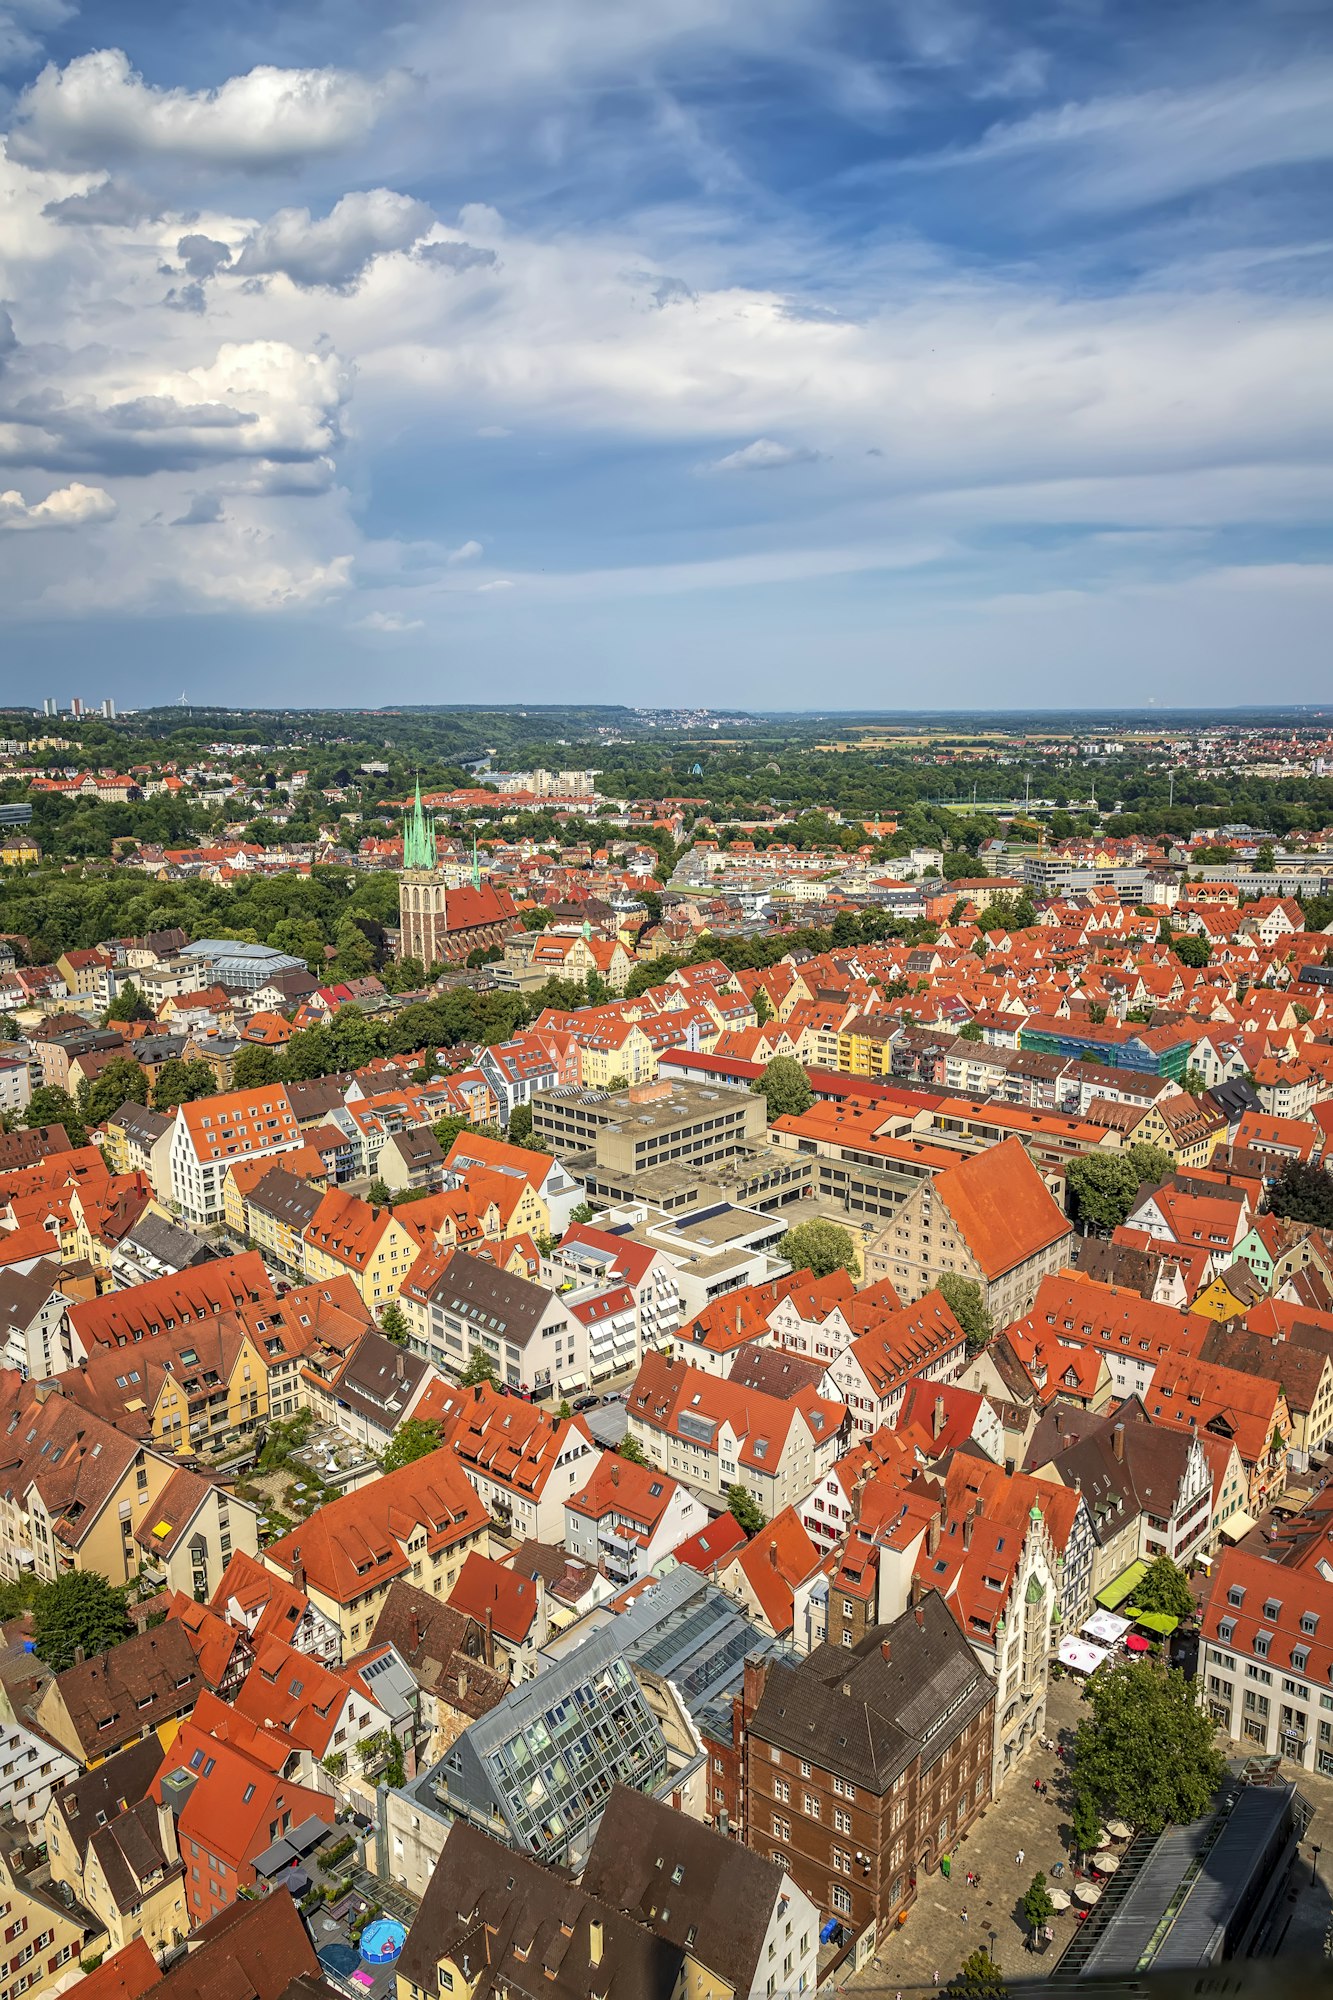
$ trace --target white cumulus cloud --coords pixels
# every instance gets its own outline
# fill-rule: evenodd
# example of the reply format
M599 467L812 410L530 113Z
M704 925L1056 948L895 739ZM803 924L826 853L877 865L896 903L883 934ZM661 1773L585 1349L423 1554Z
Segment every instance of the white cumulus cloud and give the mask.
M326 217L314 219L306 208L281 209L248 238L231 268L242 277L283 274L299 287L351 291L377 255L412 248L434 225L434 216L427 204L384 188L344 195Z
M27 504L18 490L0 491L0 530L25 530L51 528L70 528L111 520L117 512L116 503L107 491L77 482L51 492L43 501Z
M386 634L404 634L421 630L424 626L424 620L409 618L397 613L382 611L372 611L355 621L357 629Z
M451 567L477 560L483 553L483 546L478 540L470 539L448 553L446 560Z
M784 444L766 437L761 437L748 445L713 461L709 469L716 472L751 472L781 469L792 465L814 462L822 455L810 448Z
M377 81L336 69L285 69L263 64L210 90L162 89L147 83L120 49L102 49L77 57L62 69L50 63L22 94L8 146L15 157L35 163L105 166L110 159L154 156L202 166L253 171L275 168L340 149L367 138L387 100L401 87L399 78Z

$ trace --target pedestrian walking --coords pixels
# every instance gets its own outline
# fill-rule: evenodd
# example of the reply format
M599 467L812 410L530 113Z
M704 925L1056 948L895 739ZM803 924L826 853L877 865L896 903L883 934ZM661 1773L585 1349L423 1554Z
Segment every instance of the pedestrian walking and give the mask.
M1016 1865L1021 1867L1025 1858L1025 1850L1020 1848L1016 1857Z
M968 1921L968 1911L965 1905L961 1911L961 1919L965 1925Z

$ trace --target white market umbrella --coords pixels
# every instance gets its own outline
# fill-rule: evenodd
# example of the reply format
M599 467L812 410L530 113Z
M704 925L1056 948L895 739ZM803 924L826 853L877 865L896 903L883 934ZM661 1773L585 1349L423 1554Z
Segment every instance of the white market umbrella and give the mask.
M1121 1819L1111 1819L1107 1825L1107 1829L1116 1841L1125 1840L1131 1837L1132 1828Z
M1097 1850L1108 1848L1112 1843L1112 1836L1110 1830L1104 1826L1099 1833L1096 1845Z
M1086 1906L1090 1907L1098 1902L1102 1892L1095 1884L1083 1881L1076 1884L1073 1892L1075 1899Z
M1063 1911L1069 1909L1071 1900L1068 1893L1057 1887L1048 1888L1049 1898L1053 1907L1057 1911Z
M1099 1851L1095 1857L1093 1865L1099 1873L1109 1874L1115 1872L1121 1864L1119 1856L1113 1853L1103 1853Z

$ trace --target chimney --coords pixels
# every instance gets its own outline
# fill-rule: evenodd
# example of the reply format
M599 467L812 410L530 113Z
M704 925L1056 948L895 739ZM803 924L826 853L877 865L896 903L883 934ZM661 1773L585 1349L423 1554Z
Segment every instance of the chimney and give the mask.
M485 1662L489 1668L494 1669L495 1663L494 1630L494 1622L493 1609L487 1605L485 1612Z
M467 1670L459 1671L457 1684L458 1688L458 1698L460 1702L467 1697L468 1685L468 1675Z
M412 1651L416 1652L420 1648L422 1631L419 1611L414 1606L411 1611L409 1622L409 1638Z
M590 1919L589 1928L589 1950L590 1964L594 1967L599 1966L602 1960L604 1945L604 1929L602 1920L598 1917Z
M80 1645L76 1645L74 1653L75 1664L80 1665L84 1664L86 1656L84 1647Z
M881 1652L885 1664L889 1664L891 1660L891 1643L890 1639L886 1638L881 1643Z
M945 1426L946 1418L945 1401L942 1395L937 1395L934 1404L932 1426L932 1438L938 1440Z
M938 1550L941 1533L940 1517L936 1514L931 1516L928 1527L927 1540L928 1553L934 1555Z
M915 1612L915 1617L918 1628L924 1629L924 1612L921 1604L917 1603L914 1608Z
M613 1460L610 1472L610 1481L613 1486L618 1486L619 1480L619 1466L618 1459L613 1456Z
M743 1676L742 1707L744 1716L748 1718L756 1710L763 1695L767 1677L767 1665L762 1658L747 1658L744 1663Z
M962 1538L964 1550L970 1547L975 1509L975 1505L970 1505L963 1519L962 1532Z
M1118 1423L1113 1427L1112 1438L1112 1446L1114 1455L1117 1461L1123 1461L1124 1455L1124 1434L1125 1428L1123 1423Z
M775 1571L778 1569L778 1554L775 1543L770 1542L768 1551L770 1567Z

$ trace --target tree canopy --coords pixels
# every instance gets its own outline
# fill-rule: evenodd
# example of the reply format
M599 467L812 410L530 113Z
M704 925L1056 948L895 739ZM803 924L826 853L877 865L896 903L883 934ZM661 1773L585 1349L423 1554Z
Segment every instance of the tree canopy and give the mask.
M1267 1208L1276 1215L1325 1229L1333 1228L1333 1176L1326 1168L1291 1159L1269 1189Z
M1116 1816L1155 1833L1169 1823L1184 1823L1201 1816L1209 1807L1223 1778L1224 1762L1215 1745L1213 1723L1195 1700L1193 1687L1179 1671L1164 1672L1152 1661L1136 1661L1095 1675L1085 1693L1091 1713L1080 1723L1074 1742L1072 1777L1076 1837L1085 1848L1095 1842L1097 1830L1108 1816Z
M1050 1895L1045 1874L1039 1871L1034 1877L1022 1899L1022 1909L1025 1920L1033 1930L1038 1930L1049 1921L1054 1912L1054 1905Z
M499 1376L495 1363L482 1347L474 1346L460 1376L460 1386L469 1387L488 1382L498 1386Z
M766 1525L766 1517L756 1501L746 1488L738 1484L733 1484L728 1488L726 1497L728 1510L748 1537L755 1535Z
M385 1472L391 1472L428 1455L440 1447L442 1437L439 1422L427 1419L409 1418L399 1425L384 1453L382 1463Z
M809 1269L815 1277L823 1277L838 1269L846 1269L854 1278L860 1274L860 1260L851 1234L839 1224L823 1218L817 1218L797 1225L785 1232L778 1245L778 1255L788 1260L794 1270Z
M128 1056L116 1056L89 1082L80 1089L79 1110L89 1125L101 1125L126 1103L147 1104L150 1092L149 1076L139 1063Z
M753 1092L765 1098L769 1123L783 1116L800 1114L809 1108L814 1098L806 1071L793 1056L776 1056L766 1066L763 1073L751 1086Z
M969 1354L979 1352L991 1338L994 1330L991 1316L986 1310L981 1289L978 1283L955 1272L944 1272L939 1275L936 1286L961 1326L967 1339Z
M41 1589L33 1606L35 1652L57 1673L75 1664L77 1656L91 1657L117 1645L131 1634L126 1605L126 1590L112 1587L106 1578L93 1571L72 1571Z
M1067 1182L1078 1222L1108 1232L1123 1224L1133 1207L1140 1185L1159 1182L1174 1173L1174 1159L1164 1150L1145 1143L1137 1143L1115 1153L1100 1149L1070 1160L1067 1170Z
M73 1148L82 1148L88 1144L87 1126L70 1094L59 1087L42 1085L33 1090L29 1102L24 1111L23 1121L26 1126L33 1129L56 1125L63 1126Z
M1195 1604L1185 1575L1170 1558L1163 1554L1156 1558L1133 1593L1134 1610L1149 1611L1183 1620L1193 1615Z

